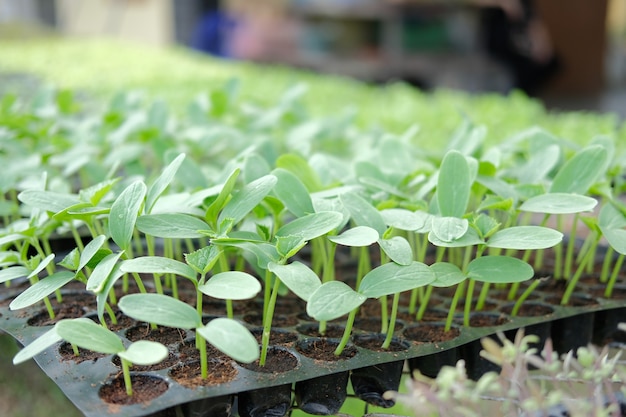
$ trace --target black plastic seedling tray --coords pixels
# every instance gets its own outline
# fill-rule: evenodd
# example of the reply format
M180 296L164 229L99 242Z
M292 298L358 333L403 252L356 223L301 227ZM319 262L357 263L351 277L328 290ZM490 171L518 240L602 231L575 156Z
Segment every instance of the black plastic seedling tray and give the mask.
M76 364L73 360L63 360L59 350L61 343L55 345L38 355L35 360L43 370L61 389L86 417L109 415L129 417L156 415L162 410L193 401L299 382L326 375L370 367L374 365L423 357L433 358L442 352L469 345L479 339L497 332L532 327L542 323L551 323L551 336L572 334L583 337L572 342L560 343L565 348L573 348L588 344L592 339L605 339L613 330L608 323L612 320L609 315L613 312L621 314L626 304L624 300L593 297L583 290L573 296L575 306L561 306L553 302L554 295L537 290L535 298L526 304L541 304L552 312L536 317L511 317L503 312L512 302L490 298L489 310L472 314L485 314L500 317L503 324L485 327L465 327L460 325L462 315L457 313L453 329L458 335L450 340L433 343L427 340L410 340L407 335L414 326L443 325L443 322L428 321L399 320L394 339L406 349L389 352L378 352L351 344L351 349L356 349L356 354L352 357L337 361L327 362L307 357L296 348L299 344L312 342L316 338L300 333L301 329L317 325L302 312L302 303L294 303L294 310L286 313L296 318L297 324L276 330L292 333L295 340L280 346L294 356L298 363L292 370L281 373L264 373L251 370L232 361L228 361L237 370L236 376L232 381L218 385L185 388L168 375L173 367L141 373L163 379L168 385L167 391L148 403L128 405L107 404L99 396L99 389L120 373L120 368L114 364L112 355ZM52 326L30 326L29 319L45 311L40 305L13 312L7 307L12 294L6 290L0 308L0 329L8 333L23 345L29 344ZM446 299L437 295L431 302L432 308L446 311ZM260 327L247 324L242 313L234 317L242 320L252 331ZM353 330L353 340L356 336L374 333L357 329ZM182 331L181 338L193 339L193 333ZM579 326L587 321L593 328L586 331ZM177 345L169 345L170 351L178 356ZM125 328L116 332L126 341ZM601 319L593 320L596 312L602 312ZM570 322L575 328L572 332L565 328ZM85 316L93 316L94 311L86 311ZM406 318L407 310L404 306L401 311ZM342 325L341 321L334 321L332 325ZM565 320L575 316L581 316L575 320Z

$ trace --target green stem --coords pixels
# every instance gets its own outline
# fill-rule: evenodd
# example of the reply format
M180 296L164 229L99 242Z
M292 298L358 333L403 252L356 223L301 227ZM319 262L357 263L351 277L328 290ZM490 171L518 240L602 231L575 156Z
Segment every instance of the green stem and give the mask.
M388 329L388 307L387 296L381 296L379 299L381 306L381 329L380 333L386 333Z
M199 317L202 317L203 309L203 293L196 288L196 310L198 314ZM197 284L200 285L204 284L206 277L206 273L202 273L201 275L200 282Z
M518 313L523 303L540 283L541 283L541 279L536 279L522 294L519 298L515 303L513 308L511 314L514 318Z
M419 290L422 288L416 288L412 290L411 291L409 305L408 310L410 315L411 314L416 314L418 296Z
M476 304L476 310L481 312L484 308L486 300L490 287L491 286L489 282L483 282L483 285L479 294L479 297Z
M472 302L473 294L475 286L475 280L470 278L468 281L468 288L466 293L464 311L464 316L463 320L464 326L469 327L470 325L470 318Z
M131 273L137 285L139 290L141 293L145 293L147 292L145 287L138 273L137 272L133 272ZM127 287L126 292L128 289Z
M261 356L259 362L260 367L265 365L269 344L271 328L274 311L275 306L278 294L278 290L280 286L280 280L276 277L275 277L270 300L267 310L263 318L263 326L262 343Z
M71 347L74 354L74 356L79 356L80 354L78 346L74 344L71 344Z
M516 282L512 284L511 285L509 292L507 296L507 300L511 301L515 299L518 289L519 291L520 283L518 282Z
M366 274L370 272L371 268L371 260L369 251L369 247L362 247L358 249L360 254L357 269L356 284L355 288L359 288L361 280Z
M611 298L613 290L615 284L623 263L625 255L621 253L618 257L614 267L609 281L604 294L605 298Z
M76 244L78 248L81 252L84 250L84 245L78 231L71 220L69 222L69 226L74 239Z
M389 349L393 336L398 309L400 296L400 293L395 293L393 299L392 310L388 328L387 335L383 343L382 348L386 350Z
M227 317L232 319L234 318L233 307L233 302L231 299L227 299L226 302L226 307Z
M458 285L452 300L447 317L444 330L449 331L451 327L455 312L459 299L464 292L465 288L465 280L458 284Z
M196 345L199 350L200 355L201 371L201 378L205 380L208 376L208 366L206 346L206 341L196 330Z
M349 341L356 315L359 310L359 306L350 312L345 325L344 332L342 338L334 352L335 355L338 356L342 353L345 347Z
M606 283L608 281L609 277L609 272L615 251L612 246L609 246L604 257L602 265L602 269L599 281L602 283Z
M55 318L56 315L55 314L50 301L48 297L44 297L43 301L44 301L45 306L51 320Z
M563 244L564 243L560 242L553 248L555 257L554 274L554 278L558 280L563 277ZM563 215L558 214L557 217L557 229L562 232L563 229Z
M126 359L120 358L123 372L123 377L125 385L127 395L132 396L133 394L131 378L129 367L129 363Z
M561 300L561 305L567 305L572 294L582 273L585 269L587 262L593 262L594 254L593 252L588 252L585 256L580 264L579 264L577 269L573 276L568 281L565 291Z
M105 307L104 305L106 311L109 316L112 325L116 325L118 322L115 313L112 309L109 303L105 303ZM106 327L105 323L103 323L104 327Z
M426 291L419 308L417 312L416 319L418 320L422 320L426 310L434 287L430 285L426 286Z
M322 281L323 283L335 280L335 274L334 261L336 250L337 245L326 238L325 243L325 250L326 256L323 271Z
M574 247L575 249L577 231L579 216L577 212L574 216L573 221L569 235L569 239L567 247L564 268L564 275L566 279L570 277L571 273L574 255Z

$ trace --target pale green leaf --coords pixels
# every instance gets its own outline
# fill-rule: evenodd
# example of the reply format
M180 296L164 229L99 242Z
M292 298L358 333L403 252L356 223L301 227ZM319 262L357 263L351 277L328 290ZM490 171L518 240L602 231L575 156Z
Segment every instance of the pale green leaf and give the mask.
M561 232L546 227L536 226L514 226L499 231L492 235L487 242L487 246L496 248L522 250L529 250L544 249L552 247L556 245L562 241L563 235Z
M470 169L467 160L462 154L457 151L449 151L445 156L440 167L437 188L437 198L440 214L445 217L455 217L459 218L464 215L468 205L471 188Z
M391 262L382 265L372 270L363 277L358 292L363 295L369 298L377 298L383 296L410 290L424 286L429 284L435 280L435 275L428 266L420 262L413 262L409 265L401 265Z
M83 269L89 262L97 253L99 249L103 246L107 239L105 235L99 235L88 243L84 248L80 256L80 261L77 271Z
M193 281L197 280L196 272L188 265L174 259L157 256L144 256L126 260L121 263L121 270L124 272L149 273L156 274L163 274L172 273L189 279Z
M120 194L111 207L109 215L109 229L110 235L113 240L121 249L125 250L129 247L133 234L137 217L138 217L146 192L146 187L143 182L137 181L129 186Z
M525 281L533 277L534 273L533 268L527 263L517 258L506 256L484 256L473 260L469 263L467 273L468 277L477 281L502 284L507 283L513 283Z
M98 293L102 292L103 287L120 257L122 256L123 252L119 252L110 254L103 258L93 270L87 281L86 290Z
M75 276L74 272L66 271L59 271L43 279L32 285L18 295L9 305L10 309L15 310L27 307L37 302L42 300L71 281Z
M235 271L225 271L214 275L204 284L198 286L198 290L208 296L219 299L230 300L242 300L254 298L261 290L261 286L258 279L251 275L245 272Z
M408 241L403 236L394 236L387 239L379 239L378 243L386 255L394 262L401 265L410 265L413 261L413 251Z
M194 329L203 325L197 311L187 303L166 295L151 293L143 293L126 295L120 299L118 305L121 311L126 315L136 320L152 323L162 326L186 329Z
M308 191L305 186L296 175L282 168L278 168L271 172L278 179L273 191L276 195L289 211L297 217L301 217L314 212L312 201Z
M467 278L457 266L453 264L446 262L437 262L430 266L431 271L435 274L435 280L428 285L435 287L449 287L458 284L463 281Z
M593 210L597 204L597 200L591 197L576 194L556 193L549 193L535 196L528 199L518 208L522 211L551 214L570 214L584 212Z
M146 366L156 364L167 358L169 354L168 348L162 344L157 342L146 340L140 340L130 344L126 350L117 353L119 357L135 365L139 365Z
M337 228L343 221L343 217L342 213L330 211L331 212L323 212L313 213L296 219L283 226L276 232L276 236L290 236L288 235L300 236L302 240L309 241L315 238L323 235Z
M258 343L255 338L245 326L238 322L232 319L222 317L211 320L206 326L197 328L196 331L213 346L236 361L244 363L251 363L258 359L260 350Z
M164 168L161 174L147 190L146 199L145 212L149 214L160 195L165 191L175 176L180 166L185 158L185 154L181 153L169 164Z
M181 213L160 213L158 214L150 214L138 216L136 225L137 229L143 233L149 235L156 237L177 239L196 238L200 238L206 236L199 230L205 230L209 229L209 225L200 219L190 215Z
M124 350L124 346L119 336L102 326L92 321L78 320L63 320L58 322L55 326L56 331L61 338L68 342L81 348L96 352L107 354L116 354Z
M550 188L550 193L563 193L586 194L589 189L605 172L608 166L609 155L606 149L600 145L590 145L578 152L560 168L555 177Z
M300 262L297 261L287 265L283 265L275 263L268 264L268 269L278 277L284 285L299 297L308 302L310 296L321 284L320 278L307 266Z
M354 309L358 307L366 301L367 297L354 291L346 284L340 281L330 281L323 284L316 290L310 296L307 304L306 311L308 315L319 321L327 321L335 319L347 314Z
M372 228L367 226L356 226L345 231L339 235L332 236L328 236L329 240L337 244L345 246L356 247L370 246L378 240L379 236L378 232Z
M219 224L226 219L232 219L233 224L237 224L265 198L272 190L277 182L277 178L272 175L266 175L246 185L237 192L235 192L218 216L217 223Z

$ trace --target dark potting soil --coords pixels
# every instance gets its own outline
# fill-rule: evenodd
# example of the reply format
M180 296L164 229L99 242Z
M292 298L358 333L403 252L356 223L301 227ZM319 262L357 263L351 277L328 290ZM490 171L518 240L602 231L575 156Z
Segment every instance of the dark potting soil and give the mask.
M571 296L566 306L582 307L599 305L599 301L594 298L590 298L578 296ZM554 305L561 305L561 297L556 296L546 297L545 301L549 304Z
M82 317L87 312L81 305L68 304L61 307L53 308L55 315L54 319L51 319L46 309L42 309L39 313L37 313L30 318L27 323L31 326L44 326L53 325L63 319L69 319Z
M274 315L272 322L272 327L289 327L297 325L299 323L298 319L294 316L278 315ZM243 319L246 323L259 326L263 324L262 314L258 313L252 313L244 316Z
M125 334L128 339L133 342L141 340L147 340L161 343L165 345L172 345L183 342L187 336L186 332L181 329L166 327L160 327L156 329L151 329L149 324L140 324L127 330Z
M365 318L359 318L355 319L354 326L356 328L368 332L372 332L376 333L381 331L381 325L382 325L380 317L367 317ZM395 330L401 330L404 326L402 322L396 320L395 326Z
M606 297L605 294L607 284L599 285L595 287L590 290L590 294L594 297L609 299L622 300L626 299L626 288L622 286L614 286L611 293L611 297Z
M220 359L213 358L208 360L207 378L202 378L200 361L194 361L186 362L174 368L169 372L169 376L181 385L192 389L199 386L209 386L223 384L231 381L235 379L238 372L231 362Z
M53 307L71 305L75 305L83 307L83 311L92 310L96 310L97 306L97 302L96 298L93 294L89 293L71 293L67 294L63 294L60 304L56 298L51 298L51 303Z
M177 350L180 357L180 361L187 362L200 359L200 355L199 351L195 345L195 338L191 338L184 341L179 344ZM206 347L207 358L218 358L226 360L229 358L223 353L207 342Z
M100 388L99 394L100 398L106 403L118 405L124 405L146 403L161 395L168 390L168 385L166 381L157 377L145 375L131 375L131 379L133 392L132 396L127 395L123 378L120 374L110 382ZM116 411L112 410L113 414Z
M264 373L282 373L290 371L294 369L298 366L298 359L286 349L275 347L269 347L267 354L266 361L264 366L259 366L259 360L249 364L240 363L241 366L252 371Z
M535 317L548 316L555 312L553 308L547 305L534 303L524 303L518 311L518 315L524 317ZM502 307L502 312L510 315L514 306L512 305L509 305Z
M390 344L389 348L385 349L381 346L383 345L385 339L385 335L381 334L375 335L359 335L354 337L353 340L354 344L360 347L370 350L380 352L399 352L407 350L409 347L407 343L404 343L398 340L393 339Z
M420 324L418 325L406 328L403 332L404 337L419 344L420 343L435 343L448 341L460 336L460 330L454 327L447 331L446 332L443 325Z
M115 332L124 329L131 327L135 324L135 320L125 315L120 311L114 309L115 315L117 323L112 325L110 316L105 312L104 316L104 320L108 329ZM100 321L96 314L92 314L87 317L100 325Z
M269 343L272 345L286 345L296 341L298 339L298 335L293 332L272 329L270 332L270 336ZM263 329L259 328L260 329L253 329L251 332L258 342L261 343L262 337Z
M340 355L335 355L335 351L339 343L323 338L318 339L306 339L295 348L302 354L310 358L323 361L331 362L348 359L354 357L357 353L357 349L353 346L346 346Z
M506 324L509 320L508 318L502 315L496 315L484 314L478 313L471 316L469 322L471 327L481 327L498 326Z
M72 361L76 363L80 363L88 361L96 362L96 361L109 355L80 348L78 348L79 354L78 356L75 355L70 343L65 342L60 345L59 349L59 353L62 361Z
M319 324L303 324L305 325L298 326L296 330L300 333L306 336L313 337L319 337L340 338L343 336L345 328L346 327L334 324L327 324L325 333L323 336L319 331Z

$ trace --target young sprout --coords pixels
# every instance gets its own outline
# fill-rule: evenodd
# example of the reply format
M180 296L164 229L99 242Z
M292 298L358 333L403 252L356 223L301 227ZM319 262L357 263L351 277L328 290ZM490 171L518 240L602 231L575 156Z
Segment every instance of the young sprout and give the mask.
M80 318L62 320L56 323L55 327L49 330L36 339L18 353L13 360L14 364L22 363L62 340L69 342L77 352L76 347L100 353L118 355L121 360L124 381L127 395L133 395L130 368L131 364L142 365L152 365L160 362L168 356L168 349L158 342L146 341L139 341L132 343L126 348L119 337L114 333L88 319Z
M196 334L196 345L200 353L201 373L202 378L206 379L208 375L208 366L206 347L206 342L210 343L222 352L237 361L247 363L254 362L259 356L259 351L257 341L247 328L237 321L232 319L223 317L211 320L208 324L204 325L195 308L177 299L161 294L130 294L121 298L118 304L123 313L134 319L163 326L186 329L194 329Z

